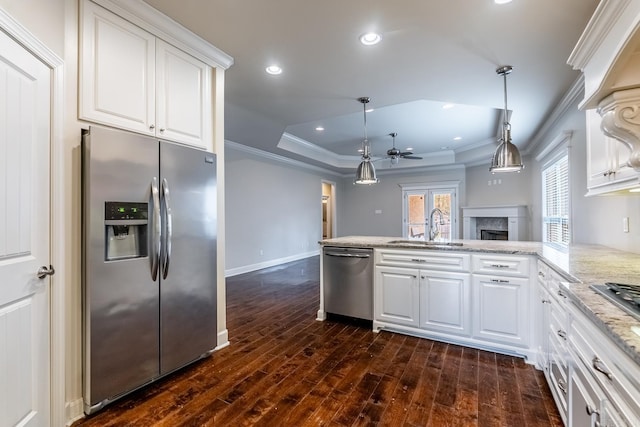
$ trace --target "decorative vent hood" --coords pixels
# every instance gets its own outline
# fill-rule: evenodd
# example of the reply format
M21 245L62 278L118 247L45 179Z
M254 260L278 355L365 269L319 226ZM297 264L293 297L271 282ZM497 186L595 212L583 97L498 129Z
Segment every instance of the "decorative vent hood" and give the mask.
M602 0L568 60L568 64L584 73L585 87L585 97L579 108L586 110L596 108L602 118L601 129L605 135L615 138L630 148L631 152L626 165L640 173L640 0Z

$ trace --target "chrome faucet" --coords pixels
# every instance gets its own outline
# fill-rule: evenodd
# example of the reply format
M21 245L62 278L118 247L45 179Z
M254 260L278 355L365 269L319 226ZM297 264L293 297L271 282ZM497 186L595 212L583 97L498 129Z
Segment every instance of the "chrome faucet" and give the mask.
M432 209L429 215L429 240L432 241L440 235L440 225L444 225L444 213L437 207ZM439 223L434 222L434 214L437 212L439 215Z

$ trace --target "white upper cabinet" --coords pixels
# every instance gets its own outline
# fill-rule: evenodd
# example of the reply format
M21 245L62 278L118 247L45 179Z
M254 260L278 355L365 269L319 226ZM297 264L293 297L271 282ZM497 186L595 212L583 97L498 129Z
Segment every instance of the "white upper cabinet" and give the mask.
M600 129L601 118L596 110L586 110L587 152L588 196L596 195L633 187L638 184L638 173L625 163L630 155L630 149L615 139L605 135Z
M178 49L158 39L156 53L157 103L156 118L158 135L163 138L187 143L193 145L201 145L211 137L211 80L210 67Z
M80 75L80 118L154 136L156 92L155 75L156 38L147 32L102 8L90 2L83 2Z
M585 97L580 107L587 111L588 155L588 195L612 193L640 187L640 123L638 119L640 103L640 74L638 70L640 63L640 0L603 0L599 4L568 60L569 65L583 72L585 84Z
M80 98L79 113L80 119L86 120L207 149L213 148L212 67L179 48L167 43L141 27L90 1L86 0L81 3L81 19Z

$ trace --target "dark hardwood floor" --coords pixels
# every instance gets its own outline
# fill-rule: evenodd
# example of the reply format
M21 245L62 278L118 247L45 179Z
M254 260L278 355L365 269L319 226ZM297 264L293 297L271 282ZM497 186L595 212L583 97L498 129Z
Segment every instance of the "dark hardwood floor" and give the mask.
M314 320L319 303L319 258L314 257L227 279L227 324L231 344L210 357L115 402L96 414L77 422L73 426L365 426L563 426L542 373L517 358L388 332L374 333L367 327L339 320L321 322Z

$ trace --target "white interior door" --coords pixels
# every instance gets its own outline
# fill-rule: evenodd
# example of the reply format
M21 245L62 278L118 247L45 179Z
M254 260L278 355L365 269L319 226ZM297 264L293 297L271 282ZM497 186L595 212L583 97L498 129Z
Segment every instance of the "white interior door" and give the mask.
M35 272L42 266L49 267L50 253L49 159L50 155L50 69L0 30L0 426L46 426L50 424L50 336L49 275L40 280Z

